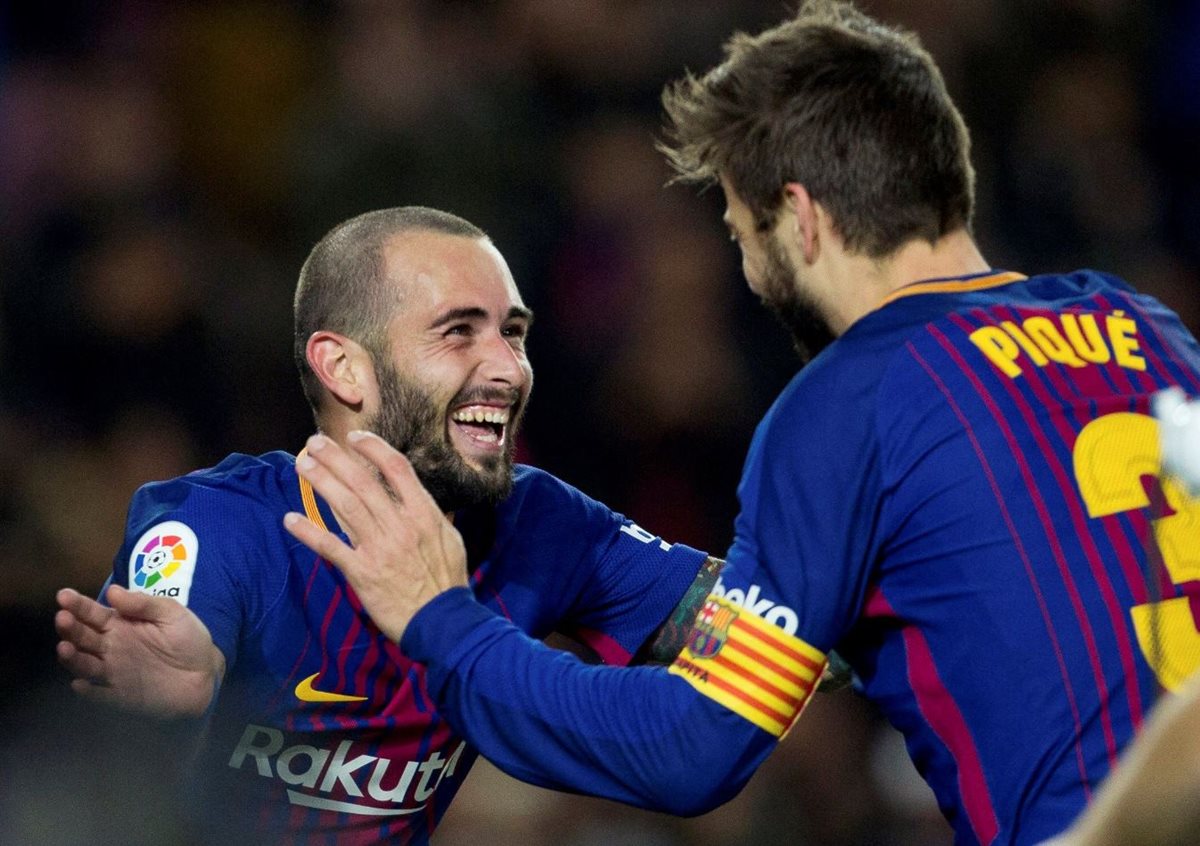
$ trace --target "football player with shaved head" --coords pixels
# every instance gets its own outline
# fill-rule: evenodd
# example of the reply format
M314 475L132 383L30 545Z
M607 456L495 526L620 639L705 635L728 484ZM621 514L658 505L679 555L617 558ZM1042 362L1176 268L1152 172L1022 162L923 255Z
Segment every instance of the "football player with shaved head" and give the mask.
M298 467L371 431L375 442L406 453L439 520L450 514L433 543L469 562L469 584L480 605L538 639L557 631L580 641L609 663L673 659L691 620L715 581L719 563L686 546L669 544L543 471L513 463L515 439L533 383L525 346L532 318L498 249L479 228L453 215L421 207L372 211L338 225L315 246L301 270L295 298L295 358L319 431L303 454L232 455L216 467L140 488L131 504L127 528L102 605L69 589L59 592L59 654L80 693L142 711L202 719L205 736L188 793L203 842L247 842L259 831L272 842L425 843L477 755L447 721L429 696L423 668L402 655L395 640L376 626L341 573L286 532L284 515L302 512L309 525L360 545L369 531L315 490ZM396 601L422 603L452 586L448 580L413 578L397 588ZM369 472L363 484L382 490Z

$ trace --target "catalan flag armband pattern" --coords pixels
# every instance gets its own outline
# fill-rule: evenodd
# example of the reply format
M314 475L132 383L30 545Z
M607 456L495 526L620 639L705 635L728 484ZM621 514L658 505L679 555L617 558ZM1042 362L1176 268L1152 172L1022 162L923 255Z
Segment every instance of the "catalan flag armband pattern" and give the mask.
M782 737L796 721L817 685L826 662L826 655L801 640L739 606L711 594L698 614L686 645L669 668L670 674L679 675L698 691L776 737Z

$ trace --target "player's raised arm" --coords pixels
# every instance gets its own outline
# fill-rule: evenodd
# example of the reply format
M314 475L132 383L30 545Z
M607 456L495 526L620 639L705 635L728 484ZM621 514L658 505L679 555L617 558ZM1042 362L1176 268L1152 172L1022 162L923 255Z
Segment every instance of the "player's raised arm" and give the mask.
M124 708L164 717L198 717L205 712L226 670L224 657L214 644L207 628L191 611L171 598L132 592L114 583L105 591L106 606L69 588L58 591L56 598L59 608L54 623L61 640L56 648L60 662L73 675L72 689L84 696Z
M602 796L648 808L680 814L703 813L735 795L795 718L820 674L823 656L787 661L779 673L784 692L750 684L740 691L736 672L705 668L703 658L668 670L660 667L616 668L584 665L572 656L549 649L477 602L465 585L465 563L457 533L388 445L372 436L352 439L352 449L380 470L378 477L333 441L322 442L299 469L333 508L353 547L295 515L285 522L295 536L339 567L380 629L398 640L408 656L427 665L427 688L443 715L487 757L511 775L536 784ZM748 614L739 626L722 629L723 637L765 638L783 654L799 656L785 632Z
M693 688L680 673L649 666L625 668L585 665L572 655L548 648L476 602L466 589L454 589L438 596L417 614L400 646L407 656L427 667L427 689L445 718L490 760L510 775L541 786L599 796L658 811L687 816L704 813L728 801L740 791L786 729L783 723L766 727L751 720L748 708L738 712Z

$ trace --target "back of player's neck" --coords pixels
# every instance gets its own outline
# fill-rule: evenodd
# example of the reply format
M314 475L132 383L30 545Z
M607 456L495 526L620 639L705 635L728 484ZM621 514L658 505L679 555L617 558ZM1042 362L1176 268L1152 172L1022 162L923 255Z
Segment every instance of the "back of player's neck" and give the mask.
M840 292L826 316L834 333L840 335L860 318L873 311L893 292L919 281L973 275L989 271L990 267L965 229L960 229L945 236L936 243L920 240L909 241L886 258L876 259L861 255L847 255L836 271L836 289Z
M954 278L986 273L991 269L967 230L958 229L932 244L922 240L908 242L880 266L882 280L886 289L885 295L904 287L924 280Z

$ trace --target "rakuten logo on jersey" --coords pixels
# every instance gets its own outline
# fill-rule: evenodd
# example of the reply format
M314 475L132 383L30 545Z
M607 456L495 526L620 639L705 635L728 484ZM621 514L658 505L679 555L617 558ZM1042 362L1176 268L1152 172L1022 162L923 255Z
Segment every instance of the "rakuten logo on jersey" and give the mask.
M739 588L727 589L719 577L717 582L711 591L711 595L724 599L743 608L762 619L779 627L790 635L795 635L798 628L798 617L795 611L789 607L776 604L770 600L760 598L761 587L755 583L746 590Z
M343 813L376 816L396 816L417 813L423 809L444 778L453 775L466 743L461 741L447 760L437 751L423 761L407 761L400 772L398 761L365 754L351 756L352 740L343 740L333 751L303 744L285 746L285 734L276 729L249 723L229 761L230 768L241 769L250 758L260 776L279 779L284 783L300 789L287 789L291 804ZM356 798L388 805L357 803ZM347 798L332 799L331 794Z

